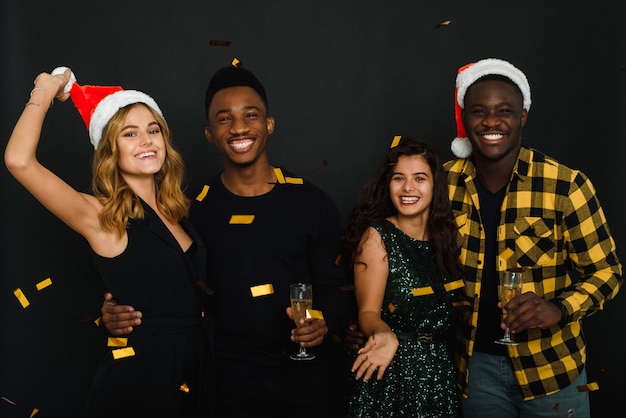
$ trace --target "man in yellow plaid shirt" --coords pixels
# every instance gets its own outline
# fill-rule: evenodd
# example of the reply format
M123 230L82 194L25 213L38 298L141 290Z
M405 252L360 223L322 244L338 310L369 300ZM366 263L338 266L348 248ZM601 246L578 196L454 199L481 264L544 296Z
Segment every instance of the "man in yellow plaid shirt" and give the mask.
M578 386L587 384L585 368L586 354L580 320L602 309L606 301L615 297L622 283L622 268L616 253L616 247L592 183L582 172L567 167L539 151L522 146L522 129L526 122L531 102L530 88L525 74L506 61L490 58L460 67L456 85L456 110L458 137L453 141L452 150L458 158L447 163L449 193L462 241L461 260L466 267L466 294L469 304L460 332L462 344L458 357L459 383L463 393L462 405L465 418L590 416L587 391L578 391ZM524 268L522 294L504 306L498 305L498 276L511 268ZM496 344L506 326L510 329L517 344L508 346Z

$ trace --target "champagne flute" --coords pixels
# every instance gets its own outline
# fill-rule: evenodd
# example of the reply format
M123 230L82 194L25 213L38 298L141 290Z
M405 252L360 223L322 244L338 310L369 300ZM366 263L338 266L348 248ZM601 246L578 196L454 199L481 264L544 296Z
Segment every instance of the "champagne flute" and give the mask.
M290 284L290 296L292 312L294 321L297 327L301 327L300 320L306 318L306 309L312 309L312 285L305 283ZM301 343L299 351L300 352L290 355L290 358L294 360L311 360L315 358L315 355L307 352L305 347Z
M522 269L516 269L514 270L508 270L500 274L500 284L498 287L499 293L499 297L503 307L516 296L521 294L522 282ZM504 336L500 339L495 341L495 343L505 345L517 345L518 343L514 341L508 327L505 330Z

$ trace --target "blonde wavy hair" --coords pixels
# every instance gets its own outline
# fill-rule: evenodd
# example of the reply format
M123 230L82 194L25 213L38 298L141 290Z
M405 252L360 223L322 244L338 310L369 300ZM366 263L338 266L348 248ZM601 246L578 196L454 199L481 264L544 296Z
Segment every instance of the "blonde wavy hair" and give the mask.
M121 132L125 118L131 108L143 103L136 103L120 108L103 129L102 138L95 152L92 167L92 190L94 194L102 204L103 208L99 215L100 223L105 231L116 231L119 235L123 235L130 219L143 219L144 215L143 207L139 198L125 181L118 166L119 154L117 139ZM184 162L181 155L174 149L171 143L171 133L166 121L162 116L149 106L146 106L154 116L161 130L164 139L166 155L162 168L155 176L157 203L158 208L170 222L177 222L183 217L188 216L190 202L181 189L184 175Z

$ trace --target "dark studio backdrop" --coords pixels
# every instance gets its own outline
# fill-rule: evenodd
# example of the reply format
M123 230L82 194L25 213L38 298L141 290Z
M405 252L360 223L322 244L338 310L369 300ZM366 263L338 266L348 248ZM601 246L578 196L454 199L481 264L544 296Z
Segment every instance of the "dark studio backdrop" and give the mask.
M623 7L609 0L589 2L544 1L512 2L447 0L427 1L190 1L110 1L106 2L11 0L0 3L1 86L0 149L4 148L38 73L62 65L71 66L81 84L119 85L148 92L157 100L174 132L174 140L186 159L190 190L222 167L216 151L204 140L203 92L213 72L237 57L260 78L268 90L270 112L278 123L269 145L271 161L313 181L334 197L345 219L363 182L372 175L394 135L417 135L437 145L444 159L452 158L448 146L456 131L453 110L455 76L459 66L486 57L505 58L522 69L530 79L533 101L523 141L588 174L594 182L621 255L626 260L626 228L619 213L624 191L622 177L625 146L626 39ZM2 164L0 168L0 239L0 417L28 417L36 407L40 417L77 417L99 358L105 349L106 334L92 321L99 316L104 290L92 268L90 252L84 240L54 217L17 183ZM606 417L623 407L625 297L623 292L600 313L583 321L588 344L588 374L601 388L590 394L593 417ZM92 150L84 124L71 102L55 104L47 116L38 157L77 189L88 191ZM31 304L24 309L12 292L20 288ZM36 284L50 277L52 285L37 291ZM210 40L230 41L230 46L210 46Z

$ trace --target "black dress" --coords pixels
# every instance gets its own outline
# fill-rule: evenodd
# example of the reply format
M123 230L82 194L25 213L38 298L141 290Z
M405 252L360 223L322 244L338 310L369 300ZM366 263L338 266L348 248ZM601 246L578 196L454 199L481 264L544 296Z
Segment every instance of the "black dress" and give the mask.
M110 259L95 255L95 264L107 288L116 298L119 304L128 304L143 313L142 325L136 327L127 337L127 347L132 347L134 355L114 359L113 354L119 347L114 347L102 359L88 396L85 417L210 417L213 390L212 339L212 323L204 305L204 297L196 282L206 279L206 248L189 222L184 220L180 223L195 242L186 254L157 214L142 201L145 213L144 220L131 220L128 227L128 245L122 254Z

